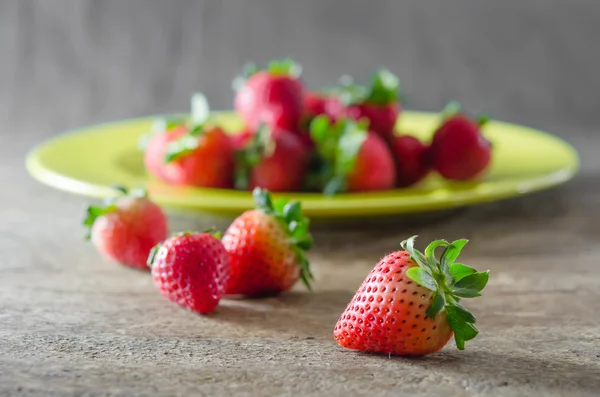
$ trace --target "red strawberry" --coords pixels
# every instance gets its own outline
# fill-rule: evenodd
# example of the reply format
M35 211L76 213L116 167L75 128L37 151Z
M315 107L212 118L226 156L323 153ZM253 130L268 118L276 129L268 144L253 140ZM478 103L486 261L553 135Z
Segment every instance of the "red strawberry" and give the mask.
M481 133L481 129L489 119L483 118L475 122L456 110L454 114L448 115L436 131L431 144L430 154L433 165L439 174L447 179L456 180L467 180L475 178L484 172L490 163L492 147L490 143Z
M420 181L427 175L431 168L427 156L428 147L413 136L407 135L402 135L393 138L391 142L391 148L395 158L397 175L397 186L404 187L412 185Z
M319 115L326 113L326 106L327 98L324 94L316 92L311 91L307 91L304 96L304 113L307 118L311 119Z
M335 99L331 99L326 102L326 113L334 120L347 117L357 120L365 118L369 120L369 128L387 141L394 137L394 130L401 108L399 101L399 91L400 83L398 78L385 68L374 73L369 87L355 85L351 78L346 76L340 80L340 85L330 90Z
M354 350L395 355L418 356L434 353L444 347L453 334L458 349L462 350L466 341L473 339L479 332L475 326L476 318L459 303L461 298L478 297L488 281L489 272L479 272L462 264L454 262L467 240L459 240L449 243L443 240L434 241L427 248L424 255L413 247L415 236L401 243L403 250L389 254L378 263L362 284L335 326L334 337L341 346ZM441 246L445 247L439 263L434 254L435 249Z
M107 200L103 206L90 206L87 210L87 216L84 221L84 225L88 230L85 238L90 239L102 255L129 267L148 270L145 264L149 253L153 246L164 239L167 235L168 221L161 208L149 199L144 190L135 190L128 192L125 188L116 187L123 195Z
M311 135L316 144L321 164L315 175L308 178L327 194L334 194L340 192L350 192L384 190L393 188L396 180L396 172L393 157L384 140L378 135L367 130L365 124L344 118L339 120L333 125L326 116L322 115L317 117L311 124Z
M234 162L234 147L232 141L220 127L214 126L208 122L209 114L208 104L203 94L197 93L192 98L192 116L190 122L177 119L164 121L159 119L155 125L166 126L160 131L156 131L151 136L145 150L144 162L147 170L156 177L170 184L206 187L231 188L233 184Z
M271 61L266 70L260 70L254 65L246 65L244 72L244 77L236 79L234 85L237 89L234 101L234 107L246 125L253 130L257 130L260 125L264 123L271 128L280 128L288 130L296 130L299 126L300 121L303 114L303 86L300 80L301 68L290 59L279 61Z
M182 307L197 313L203 314L212 312L218 304L224 292L225 286L228 280L230 268L229 257L222 244L218 238L208 233L180 233L171 237L162 243L156 245L148 257L148 264L151 268L153 280L159 291L166 298Z
M300 202L294 201L277 200L273 202L268 191L256 187L253 193L257 208L245 212L233 221L223 236L222 241L231 258L231 276L225 292L230 295L261 296L274 295L290 290L300 277L310 290L310 280L313 278L305 252L311 248L312 238L309 232L309 220L302 215Z
M274 192L293 191L301 190L310 155L309 149L305 146L296 134L283 130L272 130L263 125L256 134L249 139L237 153L236 189L252 189L256 187L260 187Z

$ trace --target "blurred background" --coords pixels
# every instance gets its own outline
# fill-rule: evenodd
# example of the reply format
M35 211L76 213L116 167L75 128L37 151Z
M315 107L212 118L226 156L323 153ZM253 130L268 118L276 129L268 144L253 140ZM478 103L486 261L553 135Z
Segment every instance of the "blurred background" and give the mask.
M246 60L264 63L272 58L289 56L301 63L309 88L331 83L344 73L363 81L375 67L386 66L400 77L411 109L438 110L449 100L457 99L473 112L486 111L496 118L541 128L569 140L582 152L585 166L586 153L594 152L598 141L587 142L586 137L596 134L600 123L598 112L600 85L598 70L600 51L595 41L600 35L600 2L591 0L311 0L295 1L261 0L205 0L0 0L0 124L14 145L30 145L32 133L43 139L71 128L128 117L187 110L190 93L204 91L214 109L231 109L231 81Z

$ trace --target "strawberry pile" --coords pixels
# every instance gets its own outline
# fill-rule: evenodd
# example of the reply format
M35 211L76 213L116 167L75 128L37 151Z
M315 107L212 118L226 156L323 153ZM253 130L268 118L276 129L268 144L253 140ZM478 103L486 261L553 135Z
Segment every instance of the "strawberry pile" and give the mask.
M104 206L89 206L84 223L91 239L101 254L124 265L149 270L160 295L183 308L199 314L213 313L223 297L260 297L277 295L289 291L300 279L310 291L313 277L306 254L313 242L309 229L309 220L303 215L300 201L272 200L269 191L257 187L253 191L256 207L243 213L232 222L223 235L213 230L201 232L180 232L167 237L167 219L161 209L149 199L144 191L118 188L120 195L107 201ZM391 355L420 356L436 352L443 348L453 336L458 349L463 350L466 342L476 337L479 332L475 325L476 317L461 304L461 299L478 297L489 280L489 271L481 272L455 261L468 240L451 241L437 240L429 244L423 254L414 247L416 235L401 243L402 250L388 254L369 273L334 327L333 336L340 346L353 350ZM331 135L357 134L356 130L348 130L346 123L322 123L325 129L333 128ZM327 164L328 169L324 182L339 186L335 165ZM439 261L434 253L437 248L444 248Z
M346 75L335 85L316 92L307 89L301 77L301 66L287 59L271 62L263 69L249 63L234 81L235 94L234 109L245 127L231 134L211 121L208 102L202 94L195 94L192 99L192 115L190 119L157 119L152 132L144 141L144 161L147 171L154 177L170 184L230 189L249 190L259 187L275 192L319 191L329 195L340 193L376 191L413 186L435 171L445 179L463 181L481 177L490 165L492 147L481 131L488 119L469 117L453 102L446 108L430 142L422 142L413 136L399 133L396 127L401 116L400 80L387 69L376 70L367 85L357 84Z
M223 235L214 230L199 232L180 232L167 236L167 218L159 206L149 200L145 191L117 188L119 195L108 200L103 206L89 206L84 224L88 230L86 236L91 239L100 253L107 258L133 268L149 270L160 293L169 300L193 312L204 314L214 311L223 296L259 297L276 295L290 290L300 279L310 290L313 277L306 254L312 245L312 237L309 231L309 220L303 216L299 201L273 200L269 191L256 187L253 192L257 208L245 212L233 221Z

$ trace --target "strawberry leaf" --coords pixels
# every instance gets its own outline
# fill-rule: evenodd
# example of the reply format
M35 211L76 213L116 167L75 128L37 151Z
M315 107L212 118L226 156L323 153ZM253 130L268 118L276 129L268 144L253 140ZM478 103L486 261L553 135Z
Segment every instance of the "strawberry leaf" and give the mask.
M435 254L435 249L439 247L446 247L450 244L445 240L435 240L428 245L425 250L425 257L428 263L428 267L432 269L436 269L438 267L438 263Z
M456 282L467 276L471 274L476 273L476 270L463 264L459 263L454 263L450 266L449 271L455 282Z
M186 134L178 139L169 143L166 148L164 162L169 163L175 161L188 155L198 148L200 138L194 135L190 134Z
M283 209L283 213L285 220L289 223L294 222L298 222L302 221L302 212L300 203L297 201L294 201L287 203Z
M160 243L156 245L150 250L149 255L147 259L146 264L151 268L153 264L157 254L160 249L162 245L162 243Z
M420 267L429 269L431 273L437 270L434 268L430 268L429 263L425 257L421 252L414 248L414 243L417 237L418 236L413 236L406 240L401 243L401 247L409 253L411 257Z
M454 240L450 245L449 244L442 254L440 261L442 269L447 273L449 268L459 255L462 249L469 241L465 239Z
M262 211L268 214L276 214L272 199L270 194L267 189L263 189L257 186L253 191L253 196L255 203L257 209Z
M193 125L197 126L201 126L205 124L209 117L210 112L210 108L206 97L201 93L196 93L192 96L191 105L191 109L192 121Z
M489 271L481 272L474 273L463 278L454 284L454 287L462 289L469 289L474 290L478 292L482 290L486 285L489 279Z
M441 112L442 118L444 120L446 120L462 112L462 105L457 101L449 101L445 106Z
M418 267L413 267L407 270L406 274L408 277L422 286L432 291L437 291L438 286L436 281L429 272L425 268Z
M375 105L384 106L397 102L399 96L400 82L397 76L396 76L387 69L382 69L375 72L371 78L371 87L365 99L368 102Z
M445 307L447 320L450 327L454 332L455 340L458 350L464 350L465 342L474 338L478 335L479 331L475 326L475 317L468 311L459 305L448 305Z
M439 292L435 294L434 295L431 305L427 308L426 313L427 317L431 319L434 319L439 312L443 309L446 304L446 302L444 294Z
M478 290L467 288L456 288L456 287L452 289L452 294L457 297L462 298L472 298L481 296L481 295Z
M298 78L302 72L302 67L292 59L287 58L282 60L273 60L269 62L267 69L271 75L278 76L289 76L294 78Z

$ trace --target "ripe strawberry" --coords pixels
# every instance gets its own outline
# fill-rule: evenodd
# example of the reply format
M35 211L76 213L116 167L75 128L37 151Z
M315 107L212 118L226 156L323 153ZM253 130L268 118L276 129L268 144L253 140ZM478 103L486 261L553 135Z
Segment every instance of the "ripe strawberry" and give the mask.
M145 191L141 190L133 190L129 193L125 188L116 187L123 194L107 200L103 206L91 206L87 208L87 215L83 223L87 230L86 239L90 239L103 256L130 267L147 270L145 263L149 253L153 246L164 239L167 235L168 221L161 208L149 199Z
M348 75L342 78L339 85L330 90L334 98L327 101L325 107L326 112L334 121L346 116L358 121L364 118L369 119L369 128L381 136L386 142L391 140L394 135L394 129L401 110L399 102L399 92L400 82L398 78L386 69L381 69L372 75L369 87L354 84L353 80Z
M155 122L154 132L150 136L145 147L144 161L146 169L154 176L170 184L206 187L231 188L233 184L234 160L234 149L233 142L220 127L214 126L208 122L209 114L209 108L205 96L198 92L192 98L192 116L189 122L183 119L160 119Z
M242 149L236 152L236 189L253 189L258 186L274 192L293 191L301 190L310 155L309 150L296 134L281 129L271 130L263 124L258 132L254 135L244 144Z
M339 120L333 125L326 116L320 115L311 124L311 135L316 145L321 165L317 169L316 174L309 176L309 186L314 185L327 194L334 194L340 192L350 192L384 190L393 188L396 180L396 172L393 158L390 150L380 136L368 130L365 124L345 118Z
M257 130L261 124L265 123L269 128L279 128L289 130L296 130L299 126L300 121L303 114L303 86L300 80L301 67L291 60L287 59L280 61L271 61L265 70L260 70L254 65L250 64L245 66L243 76L234 80L234 86L237 90L234 100L234 107L246 125L253 130Z
M445 111L445 119L436 131L431 144L430 154L433 165L438 173L447 179L456 180L467 180L475 178L484 172L490 163L492 147L490 143L481 133L481 129L487 122L488 118L481 118L476 121L470 119L466 116L459 113L459 109L454 109L454 114ZM451 109L454 104L449 105Z
M397 175L397 186L402 187L406 187L415 184L424 178L429 172L431 168L427 157L428 147L413 136L407 135L401 135L393 138L391 142L391 148L395 158Z
M312 238L309 232L309 220L302 215L301 205L298 201L272 200L269 192L256 187L253 192L257 208L245 212L233 221L223 236L222 241L231 258L231 275L226 290L227 295L263 296L279 294L288 290L301 278L305 285L310 289L310 280L313 278L305 252L312 246Z
M229 275L230 268L229 257L218 237L208 233L180 233L174 235L165 241L155 246L148 257L147 265L151 267L153 280L159 291L166 298L182 307L197 313L203 314L212 312L218 304L223 294Z
M459 303L460 299L480 296L480 292L487 284L489 272L479 272L465 265L454 262L468 240L457 240L451 243L441 240L433 241L426 249L424 255L413 247L416 236L401 243L403 250L392 253L383 258L368 275L339 319L334 330L334 337L341 346L354 350L397 355L418 356L433 353L444 347L453 334L458 349L462 350L466 341L473 339L479 332L475 326L476 318ZM435 249L440 246L445 247L439 263L435 256Z

